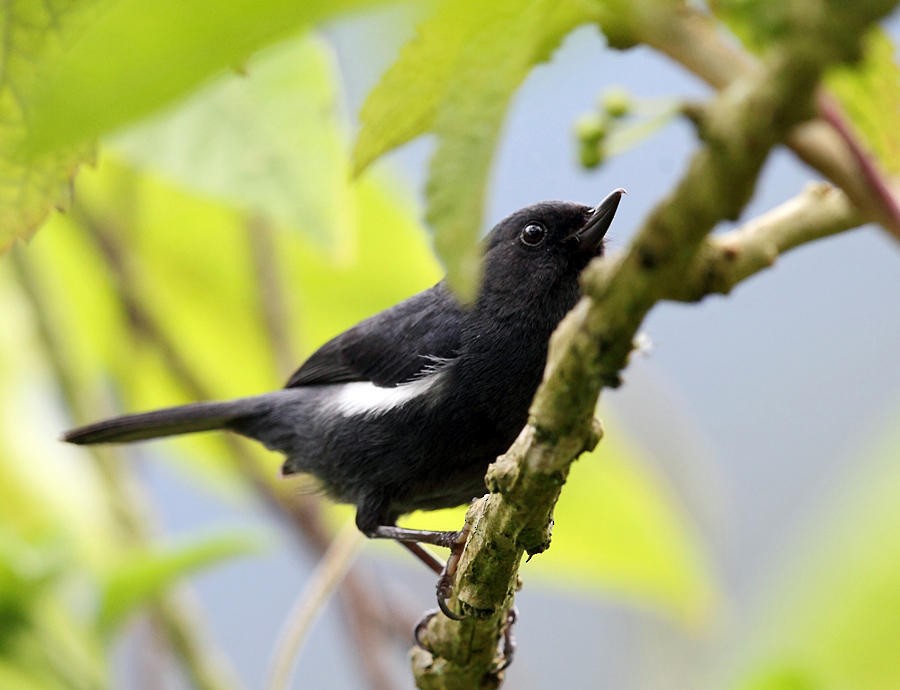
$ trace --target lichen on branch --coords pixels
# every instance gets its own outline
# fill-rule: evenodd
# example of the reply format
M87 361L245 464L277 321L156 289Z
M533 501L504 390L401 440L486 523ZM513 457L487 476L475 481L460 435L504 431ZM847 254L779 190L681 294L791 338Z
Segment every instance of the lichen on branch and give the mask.
M561 323L552 339L544 379L533 401L529 423L507 453L493 464L486 475L490 493L472 504L466 519L472 530L455 577L453 604L469 616L460 623L435 615L423 636L431 652L416 647L411 656L419 688L466 689L499 687L503 677L497 666L497 647L517 585L518 566L524 553L537 553L548 546L554 506L572 463L580 453L593 447L600 436L592 418L601 389L618 385L639 326L650 309L662 299L698 299L708 292L722 292L772 262L779 251L856 224L860 219L841 195L830 199L829 215L821 224L778 222L722 240L706 238L721 219L736 219L753 192L758 175L770 151L789 136L793 128L813 115L816 90L826 67L856 59L864 30L895 7L895 0L843 3L806 0L794 3L781 36L762 56L758 69L743 70L703 110L698 129L702 142L675 188L649 215L623 256L595 260L582 275L583 298ZM636 31L635 40L643 40L639 22L620 22ZM718 269L720 276L704 286L705 275ZM670 11L670 3L656 3Z

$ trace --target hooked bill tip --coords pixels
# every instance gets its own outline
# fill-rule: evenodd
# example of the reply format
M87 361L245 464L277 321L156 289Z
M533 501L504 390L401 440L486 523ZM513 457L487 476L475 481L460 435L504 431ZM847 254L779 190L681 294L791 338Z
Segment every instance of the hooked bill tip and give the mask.
M583 252L596 253L602 245L602 240L611 224L622 195L627 193L624 188L617 188L605 197L595 208L584 226L577 234L579 245Z

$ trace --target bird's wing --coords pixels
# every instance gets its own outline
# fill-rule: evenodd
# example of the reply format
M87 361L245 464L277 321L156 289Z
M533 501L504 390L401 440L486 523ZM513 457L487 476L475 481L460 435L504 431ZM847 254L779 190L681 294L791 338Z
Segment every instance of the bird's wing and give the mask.
M285 386L294 387L358 381L369 381L381 387L392 387L411 380L458 354L464 312L447 288L441 283L363 321L323 345L294 373Z

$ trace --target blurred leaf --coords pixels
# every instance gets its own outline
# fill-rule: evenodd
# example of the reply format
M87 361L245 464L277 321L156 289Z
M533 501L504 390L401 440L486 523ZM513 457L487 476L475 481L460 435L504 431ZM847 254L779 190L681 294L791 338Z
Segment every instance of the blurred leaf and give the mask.
M0 654L0 688L20 688L30 690L57 690L62 687L59 683L54 681L46 669L36 668L32 665L27 666Z
M382 182L370 177L357 186L358 224L357 249L352 262L329 261L308 242L294 242L290 235L279 236L279 254L283 259L283 274L291 287L287 295L297 328L303 337L303 350L307 354L327 340L367 317L433 285L440 279L440 269L420 225L416 222L411 203L406 201Z
M472 0L446 1L424 24L370 96L362 111L363 127L355 150L354 167L358 170L385 151L429 130L438 135L438 146L430 167L428 186L428 219L435 231L435 247L447 268L448 280L465 301L475 296L480 273L480 248L477 241L481 230L484 200L495 145L510 98L534 65L546 59L568 32L593 17L594 8L579 0L498 0L489 4Z
M32 628L17 638L11 656L16 659L36 677L52 678L58 687L70 690L100 690L108 686L108 670L103 645L96 631L85 619L83 608L75 603L65 600L62 590L45 599L36 608Z
M529 571L556 581L601 588L649 609L655 610L691 626L701 626L710 622L718 596L702 547L701 539L693 530L688 517L658 475L631 450L606 437L594 453L582 456L574 465L555 511L552 543L549 551L536 557L525 566ZM424 529L456 529L463 522L465 508L416 514L402 523Z
M478 29L466 38L467 49L446 83L446 95L435 122L434 130L438 137L438 145L431 162L427 187L428 207L427 218L435 233L435 248L446 265L448 281L464 301L471 301L476 295L481 269L481 247L477 241L483 224L483 209L489 183L490 167L500 130L510 99L535 64L545 60L571 30L592 18L589 6L577 0L534 0L524 5L518 0L498 0L491 3L474 3L481 15ZM458 3L462 11L474 11L463 3Z
M639 103L634 113L635 117L630 117L626 120L617 120L610 123L604 142L604 153L609 156L620 155L640 144L674 119L679 113L680 104L670 100L659 100L653 102Z
M186 575L228 559L258 550L258 539L243 535L228 534L206 539L182 546L130 554L109 577L104 587L97 620L101 632L107 635L115 631L134 610L148 602Z
M788 3L776 2L769 0L710 0L710 7L719 19L723 20L731 31L752 51L761 52L765 46L783 39L795 21L792 13L795 7Z
M865 43L863 59L857 64L837 69L830 73L826 80L827 85L836 96L856 129L862 136L869 150L877 159L886 172L900 173L900 129L897 125L900 120L900 68L896 60L894 43L883 29L877 28L869 33Z
M415 37L403 46L396 62L384 73L376 87L369 93L360 112L361 127L353 152L353 172L357 176L378 157L432 129L439 107L446 96L447 84L466 47L466 39L478 29L483 16L478 10L479 3L464 0L460 2L443 0L429 19L419 26Z
M861 459L848 464L848 476L839 478L818 514L813 515L808 528L789 551L791 560L770 592L755 632L745 647L744 656L752 660L751 668L790 668L797 676L816 680L815 684L797 687L862 688L869 690L895 690L900 687L900 498L900 425L894 424L882 446L866 462ZM744 682L737 687L759 689L779 686ZM756 670L750 679L761 676Z
M31 0L8 0L0 13L0 53L2 60L0 71L0 253L4 252L18 239L26 239L34 233L54 208L67 209L71 199L71 181L79 166L93 159L93 146L89 144L62 147L51 153L35 157L23 155L22 146L28 134L30 112L25 95L34 88L39 78L35 65L34 55L60 40L62 31L68 28L70 16L76 9L91 5L92 1L64 0L51 3L35 2Z
M554 515L555 526L551 551L534 561L539 571L560 578L571 578L612 590L642 605L657 609L692 626L709 623L717 600L717 593L700 540L683 508L671 494L660 476L632 450L607 436L593 453L582 456L574 465Z
M0 524L35 547L40 546L45 557L55 560L64 550L70 564L95 568L108 560L116 551L111 541L115 532L106 496L98 484L94 465L84 457L79 458L63 450L52 432L48 433L46 400L29 396L40 373L29 368L29 359L41 357L42 351L31 343L27 327L17 333L24 337L15 349L7 350L5 340L0 337L0 359L16 362L22 369L0 386Z
M56 536L41 535L29 541L0 522L0 646L5 636L13 632L28 620L35 600L62 572L64 561L63 542Z
M750 678L740 686L740 690L820 690L824 687L810 676L807 671L786 666L778 666L771 668L767 668Z
M900 119L900 67L897 63L894 43L883 28L876 26L870 30L864 42L862 59L857 63L833 68L826 76L825 83L836 96L853 125L881 166L888 173L900 173L900 129L896 124ZM797 11L792 4L762 0L716 0L710 4L715 12L748 47L756 52L761 52L771 43L780 40L797 19L791 13Z
M415 222L411 203L373 176L351 187L352 205L358 209L352 256L336 258L299 233L273 226L274 252L268 263L256 266L251 254L249 226L244 215L212 200L194 195L157 177L141 173L105 155L98 169L86 171L79 179L79 198L98 227L88 233L68 217L54 218L55 231L42 233L29 249L48 301L61 307L52 316L79 377L78 386L93 402L98 417L121 409L139 410L197 400L158 346L132 324L112 267L118 264L129 277L128 290L140 300L171 347L212 398L238 397L279 387L310 350L365 317L433 284L441 276L420 225ZM159 451L174 458L176 468L230 491L246 490L221 434L201 434L123 449L123 453ZM265 297L259 271L281 287L275 302L285 302L284 328L298 357L288 368L276 367L259 305ZM265 472L277 481L281 456L249 443L245 446L265 463ZM92 238L97 231L104 235L101 243L114 248L117 258L109 264Z
M224 3L217 0L160 0L150 3L139 0L100 0L100 11L63 53L46 56L40 61L41 82L34 96L34 120L29 145L31 151L48 151L96 137L143 116L185 94L206 79L230 67L242 65L254 51L297 32L301 28L349 10L377 4L377 0L233 0Z
M340 256L346 256L352 233L354 207L346 161L345 140L338 92L339 72L330 53L322 41L310 36L294 39L254 57L247 67L247 77L224 76L162 114L114 139L111 145L133 163L159 172L188 187L297 228Z

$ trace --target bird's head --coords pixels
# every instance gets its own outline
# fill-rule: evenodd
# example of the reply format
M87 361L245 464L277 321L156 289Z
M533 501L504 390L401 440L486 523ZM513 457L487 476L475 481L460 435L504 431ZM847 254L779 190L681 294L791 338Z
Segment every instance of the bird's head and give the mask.
M612 221L624 190L616 189L595 207L560 201L543 202L518 210L497 224L486 238L484 276L479 300L484 306L505 304L512 308L517 304L530 310L537 305L557 306L565 311L572 307L578 294L578 276L592 258L603 254L603 239Z

